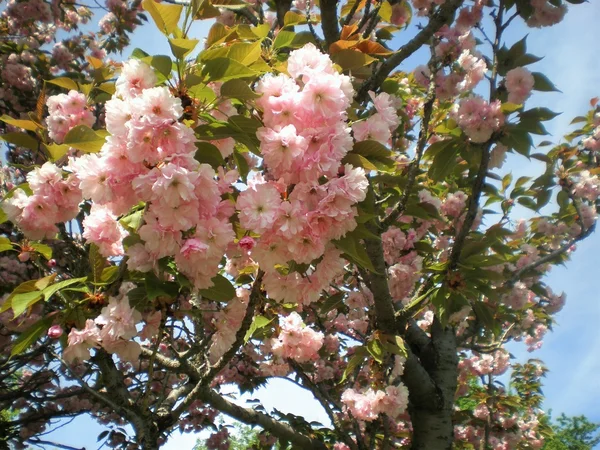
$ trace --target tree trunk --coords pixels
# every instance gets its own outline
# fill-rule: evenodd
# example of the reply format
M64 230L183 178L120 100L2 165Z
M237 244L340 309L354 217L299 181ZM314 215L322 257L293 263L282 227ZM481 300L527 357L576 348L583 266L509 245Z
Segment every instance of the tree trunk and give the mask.
M444 409L439 411L423 410L414 410L410 412L413 429L412 445L411 450L448 450L452 449L453 435L452 410Z
M413 429L412 450L451 450L454 437L454 432L452 419L453 415L458 373L458 359L455 332L452 327L444 327L436 316L432 325L431 332L432 346L424 357L423 365L435 383L437 394L437 401L433 404L411 404L410 413Z

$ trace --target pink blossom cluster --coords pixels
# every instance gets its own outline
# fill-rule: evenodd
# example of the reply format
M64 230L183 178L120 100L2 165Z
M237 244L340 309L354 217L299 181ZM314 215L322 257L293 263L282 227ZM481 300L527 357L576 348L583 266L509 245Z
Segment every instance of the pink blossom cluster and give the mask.
M386 93L376 95L370 90L369 94L375 108L376 112L365 120L356 122L352 126L353 135L356 141L371 140L375 140L387 145L389 142L393 133L399 125L399 120L397 112L401 105L401 100Z
M271 298L304 304L317 300L333 278L342 273L344 261L329 242L341 238L356 227L356 204L364 200L368 184L364 170L350 165L341 166L341 160L352 146L353 141L346 123L346 112L352 97L352 89L348 78L335 72L330 58L310 44L291 53L288 62L288 71L292 77L268 75L260 81L257 91L264 95L256 101L264 111L264 126L257 131L267 177L253 173L249 178L248 187L238 195L236 206L241 227L260 236L249 255L266 273L264 282ZM397 124L396 112L389 97L381 96L373 98L380 115ZM304 274L295 271L283 272L276 270L275 266L286 266L289 261L304 264L316 264L316 269Z
M79 330L75 328L71 329L68 336L68 344L63 353L66 362L82 361L90 359L90 349L102 347L107 351L118 355L121 360L134 362L138 360L141 350L140 346L137 342L130 340L138 334L136 326L142 319L141 313L130 306L127 294L135 285L125 282L121 287L117 297L110 297L108 305L101 310L101 314L94 320L88 319L83 329Z
M286 317L280 317L280 331L278 337L272 339L270 343L272 354L279 358L285 359L289 358L301 363L319 359L318 352L323 345L324 335L306 326L301 317L298 313L293 312Z
M62 143L67 133L76 126L83 125L90 127L94 124L94 115L87 106L85 95L76 91L72 90L67 94L61 94L49 97L46 103L48 107L49 115L46 120L49 136L57 143Z
M413 251L402 257L396 264L394 264L388 268L388 285L393 299L398 300L404 300L410 293L413 289L415 284L419 279L421 275L422 263L422 257L418 256L417 252Z
M46 162L41 167L37 167L27 174L27 181L32 192L30 196L22 189L17 189L10 198L6 199L1 205L9 220L17 225L28 238L36 240L53 237L59 231L55 224L72 220L78 213L82 195L76 178L71 175L64 177L62 170L52 163Z
M386 414L394 419L396 418L406 410L408 403L408 390L402 382L397 386L388 386L383 390L374 390L371 388L362 391L358 391L354 389L348 389L344 391L341 397L342 402L354 417L360 420L367 421L373 421L381 414Z
M534 88L535 81L533 76L530 71L522 67L517 67L507 72L505 79L505 84L508 94L508 102L516 104L522 104L530 97L532 89Z
M8 61L1 69L1 76L3 81L17 90L22 91L31 91L36 87L37 83L36 79L33 77L31 68L25 65L15 61L15 62Z
M209 349L209 361L213 364L232 346L235 341L236 334L242 323L247 307L249 299L249 291L240 287L236 292L236 297L228 302L227 306L224 310L219 312L214 319L214 323L216 330L211 339L211 345Z
M488 141L494 132L500 129L504 123L504 116L501 110L501 103L497 100L489 103L479 96L472 96L467 98L460 100L451 113L451 117L455 120L472 142L481 143Z
M0 283L5 286L12 285L16 285L28 279L28 274L29 266L24 262L19 261L17 258L6 256L2 256L0 259Z
M533 8L533 13L530 18L526 22L528 26L539 28L554 25L562 21L567 11L567 6L564 4L557 6L551 0L532 0L531 5Z
M333 332L337 331L352 336L358 336L363 335L367 332L369 325L368 309L373 305L373 293L365 286L360 286L359 290L348 293L345 302L349 310L345 313L338 313L333 309L327 316L328 320L327 325Z
M579 178L573 187L573 193L578 197L586 199L591 202L595 202L600 196L600 177L597 175L592 175L589 170L585 170L579 173Z
M450 193L443 202L441 208L441 212L446 216L454 219L458 219L465 211L466 202L468 198L466 194L462 191L455 191L457 192Z
M84 198L91 199L94 205L84 224L84 237L98 246L104 256L115 256L123 254L122 240L126 234L117 219L141 201L146 203L146 210L137 212L140 224L137 232L142 242L128 248L128 268L144 272L152 270L159 258L173 257L182 273L186 275L198 289L210 287L220 261L228 245L234 238L233 229L228 219L234 212L232 203L221 200L221 191L214 170L208 165L198 163L193 157L195 150L195 137L192 130L178 121L183 112L180 100L172 96L167 88L154 86L157 77L149 66L135 59L124 64L122 72L116 83L116 95L106 103L106 129L111 133L99 154L89 154L70 159L69 167L77 177Z
M329 244L321 260L310 273L303 274L296 271L285 274L273 269L267 271L264 278L264 284L269 294L269 298L286 303L296 303L302 305L307 305L318 300L325 289L328 288L332 280L343 274L344 268L346 262L341 256L341 252ZM257 259L261 260L260 255Z
M335 177L340 166L340 161L351 148L353 144L349 129L346 125L346 109L351 105L353 90L349 77L337 73L328 55L321 53L313 44L307 44L302 48L292 52L288 58L287 69L291 77L282 74L275 76L268 74L258 83L257 90L263 96L255 101L263 111L264 126L258 130L257 135L261 143L261 151L266 168L275 179L282 178L288 185L303 182L316 183L321 176Z
M414 246L417 236L414 229L409 229L406 233L399 228L391 225L381 236L383 245L384 257L385 260L388 265L392 265L399 261L404 253L411 250Z
M465 49L460 54L456 60L456 63L448 74L441 70L435 75L436 92L436 96L442 100L448 100L462 93L468 92L475 88L483 79L487 70L487 65L482 57L473 50ZM431 73L429 67L425 65L419 65L414 71L416 81L423 86L429 86Z

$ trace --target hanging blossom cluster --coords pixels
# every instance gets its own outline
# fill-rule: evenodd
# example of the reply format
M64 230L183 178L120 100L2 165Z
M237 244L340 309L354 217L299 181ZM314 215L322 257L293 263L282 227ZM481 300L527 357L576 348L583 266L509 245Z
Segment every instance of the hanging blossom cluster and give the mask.
M108 305L103 308L100 315L94 320L88 318L84 328L80 330L75 328L71 329L68 336L68 344L63 353L64 360L68 362L82 361L90 358L90 349L95 348L103 348L110 353L119 355L120 360L134 362L138 360L141 350L140 343L131 340L138 335L136 325L142 321L142 316L140 312L130 306L127 294L135 286L131 283L124 283L120 288L117 297L110 297ZM150 322L147 327L155 326Z
M290 75L266 76L259 83L257 91L264 95L256 102L264 111L264 126L257 131L266 174L265 180L257 176L246 190L240 193L236 205L242 227L260 236L250 254L266 273L264 281L270 296L275 299L307 304L318 299L321 292L335 276L341 273L344 263L329 241L340 238L356 227L356 203L364 201L368 183L363 169L340 165L342 159L352 147L353 142L348 125L346 110L350 105L353 93L349 78L336 72L329 57L310 44L291 53L287 63ZM296 272L285 274L276 270L275 265L283 265L292 260L301 264L309 264L318 258L322 258L314 272L305 277Z
M214 170L206 164L199 164L194 158L196 140L192 130L178 121L183 112L180 100L172 96L167 88L154 86L156 79L151 67L139 61L133 60L126 63L116 85L116 95L106 103L106 125L110 135L100 153L70 159L70 167L80 181L80 185L84 198L93 200L92 210L84 224L84 237L97 244L105 256L116 256L123 253L122 242L124 234L116 216L124 214L140 202L145 202L146 208L141 216L138 233L142 241L128 249L128 268L144 272L151 270L160 258L173 257L182 273L186 274L197 289L209 287L226 247L235 238L229 220L234 208L221 203L221 194Z
M508 102L516 104L522 104L530 97L532 89L534 88L535 80L532 74L528 69L522 67L518 67L507 72L505 79L505 84L508 94Z
M354 417L360 420L369 421L376 420L379 414L385 414L395 419L406 410L408 403L408 390L404 384L401 383L397 386L388 386L383 390L375 390L371 388L363 391L357 391L353 389L348 389L343 393L341 398L342 402Z
M2 208L10 220L18 226L28 238L36 240L54 237L58 231L56 224L68 221L76 217L79 212L79 204L82 198L78 181L73 175L63 176L62 170L50 162L46 162L42 167L37 167L27 174L27 181L32 192L30 196L22 189L16 189L11 197L2 202Z
M501 102L498 100L489 103L479 96L471 96L460 101L451 112L451 116L470 139L472 142L481 143L488 141L494 132L500 129L504 124L504 115L501 110Z
M278 337L272 339L270 343L272 354L284 360L290 358L300 363L319 359L318 351L323 347L324 337L323 333L315 331L307 327L298 313L294 312L286 317L280 318L280 322L281 330Z
M49 137L59 144L63 143L66 134L73 128L78 125L84 125L91 127L94 123L94 116L91 110L87 107L85 95L76 91L72 90L67 94L61 94L49 97L47 103L49 114L47 121Z

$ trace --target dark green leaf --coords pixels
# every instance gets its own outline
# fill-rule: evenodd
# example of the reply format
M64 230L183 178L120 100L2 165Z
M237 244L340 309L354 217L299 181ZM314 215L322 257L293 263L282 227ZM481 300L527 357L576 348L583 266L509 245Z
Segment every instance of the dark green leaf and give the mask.
M269 319L261 315L258 315L254 317L252 322L244 337L244 343L246 343L252 338L256 331L266 327L270 323L275 319Z
M213 286L209 288L205 289L201 289L199 292L202 296L211 300L222 302L226 302L232 299L236 296L235 288L228 279L218 273L216 276L212 278Z
M46 318L37 322L22 333L19 336L14 343L11 352L11 358L22 353L37 341L40 337L44 335L52 323L51 319Z

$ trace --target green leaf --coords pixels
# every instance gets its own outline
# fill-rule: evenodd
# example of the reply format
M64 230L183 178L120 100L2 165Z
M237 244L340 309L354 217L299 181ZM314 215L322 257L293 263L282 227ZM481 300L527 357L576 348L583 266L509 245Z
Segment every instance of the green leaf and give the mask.
M381 6L378 13L381 18L386 22L391 22L392 12L392 7L388 1L384 1L381 5Z
M61 144L43 144L46 149L50 155L52 161L58 160L67 154L70 147L69 145Z
M142 6L152 17L159 30L166 35L173 33L177 27L183 7L182 5L174 5L162 3L158 3L153 0L142 0Z
M244 337L244 343L247 343L251 339L255 332L265 327L275 319L269 319L261 315L258 315L254 317L252 322Z
M173 298L177 296L179 291L179 287L177 283L168 281L163 281L157 278L153 272L147 272L145 279L145 286L148 299L151 301L159 297L165 296L166 297Z
M78 125L69 131L65 136L64 143L85 153L95 153L100 151L105 142L105 138L99 135L92 129L85 125Z
M337 384L342 384L353 371L362 365L367 358L369 353L366 347L360 346L361 347L356 347L355 352L349 360L339 383Z
M475 301L470 304L479 321L489 330L494 330L495 326L494 317L494 312L492 308L487 304L479 301Z
M293 11L289 11L285 13L284 22L284 27L294 26L296 25L305 24L307 23L306 16Z
M225 97L234 98L245 101L255 99L260 97L261 95L254 92L249 86L247 82L237 79L233 79L226 82L222 85L220 90L221 96Z
M347 259L356 264L372 272L376 272L376 271L365 249L363 244L361 244L357 236L352 233L347 233L346 236L333 242L336 247L342 251L343 251Z
M505 114L509 114L519 110L524 106L520 104L508 103L503 103L501 106L501 111Z
M149 57L141 59L154 68L167 79L169 78L173 68L173 63L170 57L165 55L156 55Z
M205 289L201 289L199 292L202 296L211 300L222 302L226 302L234 298L236 295L235 289L229 280L223 276L218 274L212 278L213 286L209 288Z
M314 38L310 32L303 32L297 33L290 31L285 30L281 30L277 35L273 43L273 49L278 50L282 48L288 47L293 48L299 48L310 42L310 43L314 43Z
M376 59L364 53L357 50L349 49L344 49L334 54L331 58L333 62L341 67L343 71L348 71L353 70L369 65L375 61Z
M259 75L259 73L252 70L235 60L230 58L216 58L205 62L203 69L203 73L207 76L206 82L213 81L227 81L231 79L255 77Z
M21 293L17 294L12 297L11 304L14 316L16 318L40 300L41 300L43 296L41 291L36 290L36 291Z
M335 294L328 297L325 301L320 304L320 313L324 315L333 310L344 304L345 292L340 292Z
M211 2L213 6L233 10L238 10L246 8L249 4L241 0L212 0Z
M8 124L25 130L32 131L36 131L41 128L43 128L42 126L31 120L27 120L15 119L5 114L5 115L0 116L0 120Z
M562 113L556 113L551 110L547 108L543 108L537 107L539 108L533 108L523 112L519 115L522 121L524 119L530 120L534 119L538 121L548 121L560 115Z
M373 339L367 343L367 349L369 353L377 363L381 364L383 363L384 351L383 347L378 339Z
M137 232L143 220L144 209L140 209L120 219L119 222L128 232L133 233Z
M555 91L556 92L562 92L557 89L553 83L543 74L538 72L533 72L532 74L534 78L535 83L533 89L538 91L549 92Z
M33 150L37 150L39 145L38 140L26 133L18 132L11 132L1 135L0 134L0 139L4 140L5 142L10 143L19 147L24 147Z
M233 156L235 164L240 175L242 179L246 182L247 176L249 172L249 166L247 161L243 155L238 149L234 149L234 153Z
M455 168L457 163L456 160L459 150L458 146L455 141L453 141L445 146L440 146L438 152L434 157L428 173L429 178L437 182L441 181L447 177L451 171Z
M103 270L106 265L106 260L101 254L99 249L97 245L92 243L90 246L89 255L89 262L91 270L90 278L93 283L97 283L100 282Z
M61 281L57 283L52 284L42 290L42 293L44 297L45 301L49 301L53 295L54 295L62 289L71 286L75 284L84 283L87 279L87 277L82 277L78 278L74 278Z
M116 280L117 277L119 273L119 267L117 266L109 266L104 268L101 275L100 280L102 283L109 284Z
M0 305L0 313L4 312L12 307L12 298L18 294L37 291L36 283L40 280L29 280L22 283L14 289L12 293L8 296L2 305Z
M50 260L52 257L52 249L48 245L40 243L32 243L31 246L36 252L42 255L45 259Z
M13 250L13 245L9 238L4 237L0 237L0 252L9 251L9 250ZM1 211L3 214L3 209L0 209L0 213Z
M48 317L37 322L22 333L19 336L14 343L11 352L11 358L22 353L32 345L42 336L46 333L52 322Z
M257 61L261 57L262 51L262 41L261 40L254 42L250 43L246 42L241 42L230 46L226 56L246 66L249 66Z
M197 150L194 157L197 161L201 163L205 163L211 165L215 170L219 167L224 165L225 162L219 149L214 145L210 143L206 142L196 142L196 146Z
M47 80L46 82L63 88L68 90L72 90L79 91L80 89L79 84L74 80L70 78L66 77L59 77L61 78L56 78L51 80Z
M197 45L199 41L198 39L178 39L170 38L169 41L170 46L173 53L178 59L183 59L191 52L192 52Z

